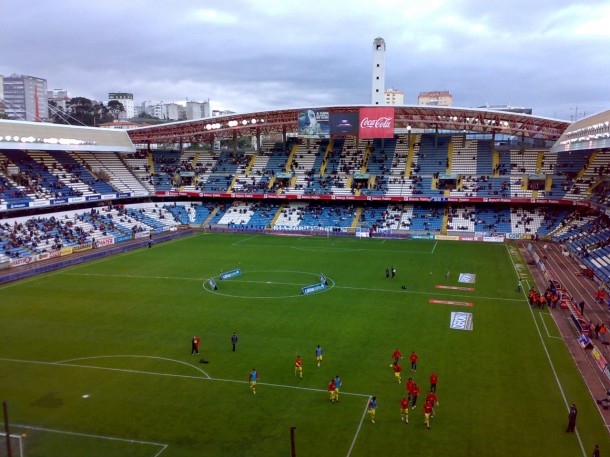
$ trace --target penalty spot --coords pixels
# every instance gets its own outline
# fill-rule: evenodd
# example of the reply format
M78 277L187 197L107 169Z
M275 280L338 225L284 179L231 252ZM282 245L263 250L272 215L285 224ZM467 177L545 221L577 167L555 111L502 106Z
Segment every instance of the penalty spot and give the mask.
M82 398L88 398L91 396L88 394L84 394L83 393Z

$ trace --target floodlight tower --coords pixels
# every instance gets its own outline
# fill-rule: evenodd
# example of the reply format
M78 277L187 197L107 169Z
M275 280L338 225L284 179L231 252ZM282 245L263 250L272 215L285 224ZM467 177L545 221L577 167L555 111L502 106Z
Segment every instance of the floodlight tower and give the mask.
M386 46L383 38L378 37L373 42L373 56L372 79L371 105L384 105L385 80L385 56Z

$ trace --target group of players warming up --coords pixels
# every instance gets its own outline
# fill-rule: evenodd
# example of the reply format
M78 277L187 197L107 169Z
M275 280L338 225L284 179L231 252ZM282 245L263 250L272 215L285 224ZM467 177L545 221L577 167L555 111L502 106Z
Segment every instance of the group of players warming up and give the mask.
M405 384L406 392L400 400L400 419L407 424L409 423L409 409L416 410L420 389L413 378L409 377ZM434 407L439 405L436 389L438 380L437 374L433 372L430 376L430 391L427 395L423 409L425 426L430 430L430 419L434 417ZM336 403L340 401L339 396L342 385L342 380L338 374L328 384L327 390L331 402ZM404 357L397 347L392 354L392 362L389 366L393 370L395 378L399 384L402 384L402 367L399 362ZM371 422L375 423L377 404L377 396L372 396L369 400L367 411L371 418ZM248 375L249 388L256 394L256 387L259 376L254 367ZM298 354L295 360L294 376L303 380L303 360ZM419 358L414 350L409 357L412 372L416 373ZM321 346L317 345L315 349L315 358L317 367L320 367L323 359L323 351ZM193 337L191 354L199 354L200 337ZM232 337L233 351L237 342L237 337L235 332Z
M409 409L415 410L417 406L417 401L421 390L411 376L405 383L406 393L400 401L400 414L401 420L407 424L409 423ZM433 372L430 376L430 391L427 395L423 408L424 416L424 422L427 428L430 429L430 419L434 417L434 407L439 405L436 389L438 378L437 373ZM392 354L393 362L389 365L393 370L395 378L400 385L402 381L401 373L403 369L399 362L403 357L398 348ZM371 416L371 421L375 424L375 416L377 404L376 397L373 397L369 402L369 407L368 411ZM413 351L409 357L412 372L417 372L417 366L419 359L418 355Z

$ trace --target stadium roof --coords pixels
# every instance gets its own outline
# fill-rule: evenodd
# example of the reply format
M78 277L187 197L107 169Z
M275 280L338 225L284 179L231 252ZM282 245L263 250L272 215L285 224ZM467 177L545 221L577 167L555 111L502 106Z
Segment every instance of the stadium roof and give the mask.
M0 120L0 149L25 149L50 150L105 152L136 152L129 136L125 130L104 129L93 127L85 127L45 123L5 120Z
M600 149L610 149L610 110L588 117L573 123L567 128L551 149L552 152L585 150Z
M304 109L327 110L331 112L357 112L361 108L380 107L372 105L348 105L319 107L297 108L237 114L186 121L176 122L153 126L131 129L128 132L134 144L208 142L220 138L231 138L235 136L252 136L258 133L263 135L286 132L298 132L298 112ZM432 129L501 134L553 141L558 139L568 126L569 122L523 114L476 108L466 108L410 105L386 106L395 108L395 128Z

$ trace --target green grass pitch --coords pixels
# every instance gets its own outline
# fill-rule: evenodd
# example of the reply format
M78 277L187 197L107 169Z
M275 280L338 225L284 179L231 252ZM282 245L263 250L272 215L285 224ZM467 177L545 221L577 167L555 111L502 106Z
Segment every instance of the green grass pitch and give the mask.
M13 433L25 434L23 441L27 456L290 456L290 426L296 426L297 456L435 455L456 456L577 456L589 453L595 442L610 453L610 441L599 413L549 315L529 308L524 295L516 293L517 269L524 265L514 248L505 244L226 234L201 234L85 264L0 287L0 399L8 400ZM408 425L401 421L399 404L407 377L412 376L423 392ZM439 404L430 431L424 426L422 407L432 370L438 373ZM449 329L451 310L473 313L473 331ZM332 404L324 390L336 373L344 379L340 403ZM398 385L389 366L392 352L398 347L403 352L403 384ZM242 276L219 282L216 294L203 285L206 279L239 267ZM578 435L566 434L567 402L578 404ZM303 297L301 287L316 283L321 272L329 278L330 289ZM375 425L364 411L370 394L379 398ZM252 367L261 375L255 396L245 382ZM472 308L428 303L430 299L473 302ZM202 338L200 356L190 354L190 341L195 334ZM407 357L414 350L421 359L416 373L411 372ZM302 355L304 379L293 376L296 355ZM325 349L322 367L315 366L314 349L318 343ZM459 273L476 273L475 284L458 283ZM475 287L475 291L436 289L436 285ZM234 330L240 336L236 353L231 351L230 336ZM395 279L385 279L385 268L394 265L398 271ZM203 356L210 364L198 363Z

